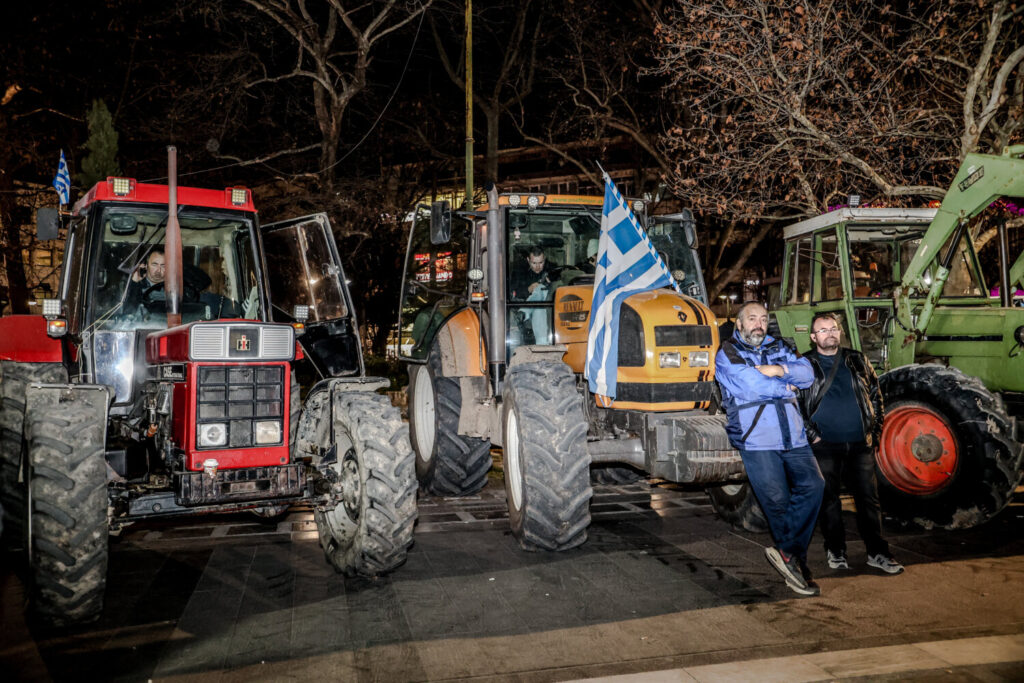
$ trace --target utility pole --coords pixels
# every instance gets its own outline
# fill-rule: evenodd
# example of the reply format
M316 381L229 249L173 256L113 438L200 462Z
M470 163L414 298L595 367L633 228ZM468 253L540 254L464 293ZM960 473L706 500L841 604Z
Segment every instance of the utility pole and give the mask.
M466 0L465 20L466 32L466 56L465 60L466 66L465 86L466 108L466 138L465 157L466 179L464 209L473 210L473 189L474 185L473 170L473 92L472 69L472 0Z

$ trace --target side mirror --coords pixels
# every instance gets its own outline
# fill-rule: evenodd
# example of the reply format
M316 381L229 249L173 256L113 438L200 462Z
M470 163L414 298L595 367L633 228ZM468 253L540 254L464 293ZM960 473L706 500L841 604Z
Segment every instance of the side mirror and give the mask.
M58 209L52 208L41 208L37 210L36 219L36 235L38 240L50 240L58 238L60 225Z
M449 201L437 201L432 203L431 208L430 228L431 244L447 244L451 238L451 231L452 215Z

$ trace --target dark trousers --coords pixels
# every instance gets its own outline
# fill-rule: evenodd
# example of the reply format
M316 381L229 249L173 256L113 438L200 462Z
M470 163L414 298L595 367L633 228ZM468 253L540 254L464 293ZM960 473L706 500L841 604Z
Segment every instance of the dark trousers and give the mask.
M824 483L818 464L810 447L803 446L787 450L754 451L740 450L741 456L752 488L764 512L777 547L788 555L793 555L806 562L807 552L822 499Z
M856 509L856 523L858 532L865 544L868 555L882 554L888 556L890 552L888 544L881 536L881 519L876 477L874 450L864 442L844 443L833 443L821 441L811 446L825 480L825 488L820 515L820 527L824 540L825 549L834 553L847 553L841 503L839 495L843 482L853 497Z

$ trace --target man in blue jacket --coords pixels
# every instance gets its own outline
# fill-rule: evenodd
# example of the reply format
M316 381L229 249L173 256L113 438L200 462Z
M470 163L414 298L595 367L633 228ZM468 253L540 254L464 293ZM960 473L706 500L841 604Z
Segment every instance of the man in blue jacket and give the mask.
M797 399L798 391L814 384L814 373L811 364L788 344L767 335L768 312L760 303L751 302L743 305L737 313L735 332L731 338L723 340L716 356L716 378L721 388L730 441L740 452L750 484L765 514L776 546L764 549L766 557L794 592L805 596L820 595L820 587L814 582L806 563L807 552L822 500L824 481L817 462L807 440Z

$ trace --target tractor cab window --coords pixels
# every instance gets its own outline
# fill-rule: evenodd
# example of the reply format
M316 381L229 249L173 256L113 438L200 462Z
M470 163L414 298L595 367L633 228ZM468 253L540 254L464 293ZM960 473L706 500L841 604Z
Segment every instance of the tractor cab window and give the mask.
M667 223L655 222L647 231L650 240L683 293L707 303L706 291L703 282L703 276L699 267L693 240L687 232L685 223L676 221Z
M978 297L987 295L983 290L979 274L975 268L974 253L970 240L965 237L957 245L946 282L943 287L942 296L951 298ZM900 247L901 272L905 271L921 243L921 237L903 240ZM930 286L937 265L933 262L921 276L925 284ZM943 245L939 253L944 256L950 248L952 237ZM924 297L925 293L917 292L917 296Z
M845 295L845 288L842 273L842 267L836 230L832 229L815 235L816 248L814 259L821 268L815 279L815 285L812 297L812 302L842 300Z
M789 256L787 294L787 303L793 304L808 303L810 299L810 288L812 275L813 255L811 237L805 237L789 244Z
M164 289L167 259L164 253L167 213L166 208L118 206L105 207L100 222L99 264L94 282L93 326L99 329L125 330L162 327L166 320L166 298ZM240 253L239 244L251 250L251 242L239 240L242 235L248 237L251 225L248 219L184 207L179 214L182 246L182 287L180 307L183 322L241 317L260 318L259 309L245 305L252 289L240 267L244 260L252 260L251 254Z
M79 217L72 222L65 252L65 267L61 295L65 302L69 318L68 322L69 330L73 333L78 333L81 326L82 306L89 298L81 296L85 287L84 279L87 275L87 270L84 266L89 262L86 257L87 235L87 221L85 217Z
M340 319L348 315L338 266L334 262L328 235L317 216L297 223L282 223L280 227L264 226L263 245L269 273L273 274L268 283L275 320L291 321L295 306L308 306L308 323Z
M408 245L399 322L399 355L404 358L424 359L429 352L436 332L446 318L467 303L469 244L472 222L458 215L452 215L451 240L442 244L434 244L431 239L429 206L420 206L415 214Z
M508 352L510 358L515 347L525 344L552 344L553 298L556 289L564 285L593 283L600 233L600 211L595 206L594 210L548 208L531 211L510 208L507 220L507 242Z
M891 240L875 240L870 233L852 230L848 234L850 253L850 264L855 298L889 298L896 283L893 268L894 263L895 243Z
M1014 274L1013 267L1019 270L1024 261L1019 255L1024 254L1024 243L1019 228L1024 225L1024 197L1003 197L987 207L971 221L970 232L976 250L984 284L990 297L1000 297L1000 264L998 229L1000 224L1005 222L1008 246L1008 263L1011 267L1011 275ZM1017 282L1011 282L1012 298L1015 306L1024 305L1024 289L1018 276Z
M166 323L167 302L164 290L167 260L164 250L168 212L165 208L118 206L104 207L100 220L99 264L95 274L95 301L93 305L93 326L101 330L124 330L160 328ZM238 216L184 207L177 216L181 231L182 283L180 309L182 322L207 321L218 318L243 316L249 290L240 266L242 260L252 255L238 253L239 236L248 236L251 227L250 220ZM250 317L259 317L258 312L250 307Z

